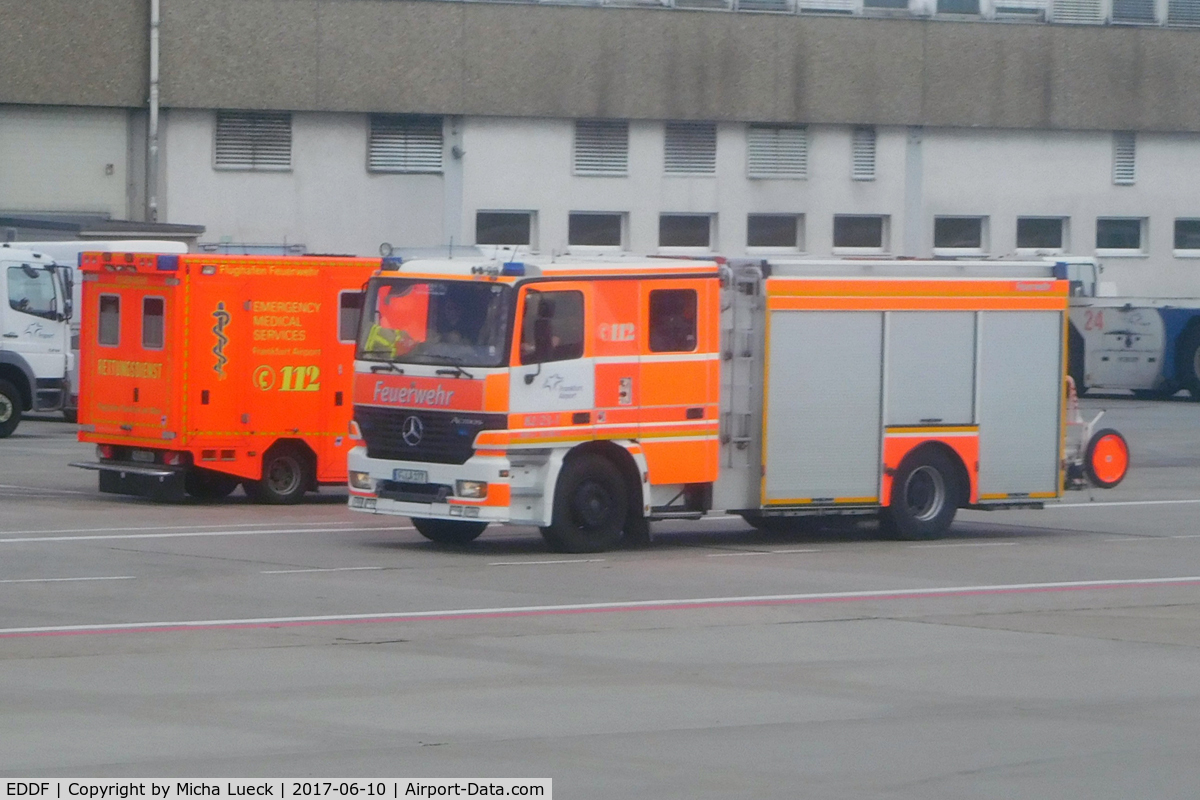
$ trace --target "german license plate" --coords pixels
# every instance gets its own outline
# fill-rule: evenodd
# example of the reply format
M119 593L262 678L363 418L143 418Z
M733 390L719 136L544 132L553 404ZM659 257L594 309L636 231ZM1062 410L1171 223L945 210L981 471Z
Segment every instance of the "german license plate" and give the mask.
M139 450L135 450L131 452L131 459L134 461L152 463L155 457L153 451Z
M393 474L393 480L397 482L414 483L423 484L428 482L428 472L424 470L406 469L394 469Z
M350 501L350 507L355 508L372 509L376 509L376 498L366 498L359 496L351 496Z

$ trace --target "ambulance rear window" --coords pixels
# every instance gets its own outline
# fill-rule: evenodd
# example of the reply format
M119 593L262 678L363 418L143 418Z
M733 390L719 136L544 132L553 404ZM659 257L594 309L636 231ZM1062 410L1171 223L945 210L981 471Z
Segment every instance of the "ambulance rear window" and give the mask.
M164 345L164 299L159 297L144 297L143 302L142 331L142 344L144 349L162 349Z
M99 316L98 339L99 344L107 346L115 346L119 343L120 321L120 297L115 295L101 295L99 299L100 311Z

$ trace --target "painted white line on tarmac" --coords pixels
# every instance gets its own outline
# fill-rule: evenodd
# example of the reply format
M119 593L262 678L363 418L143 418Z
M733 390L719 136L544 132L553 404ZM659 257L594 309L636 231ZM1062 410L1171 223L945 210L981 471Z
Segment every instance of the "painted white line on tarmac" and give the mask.
M315 568L261 571L260 574L291 574L312 573L335 572L364 571L369 571L382 570L382 567L374 566L368 566L364 567L349 567L327 568Z
M679 611L722 608L810 604L836 602L944 599L975 596L1139 588L1157 586L1200 586L1200 576L939 587L779 595L741 596L549 605L331 615L88 624L0 628L0 638L111 633L247 629L367 623L389 623L424 620L448 621L513 617L651 611Z
M93 492L74 490L60 489L56 489L48 487L29 487L13 485L0 484L0 490L16 490L22 492L27 492L51 495L56 494L64 494L87 495L93 494Z
M135 576L99 576L95 577L55 578L8 579L0 579L0 584L34 583L49 582L67 582L90 581L126 580L135 579Z
M55 536L0 538L0 544L11 543L88 541L107 540L156 539L210 537L243 536L330 532L335 533L378 531L411 530L411 527L384 528L372 527L363 528L310 528L299 531L292 529L282 529L247 531L219 531L147 534L115 534L72 536Z
M180 525L104 527L94 528L57 529L47 530L22 530L5 532L2 536L17 535L87 533L97 533L119 531L163 531L174 530L201 531L208 528L227 529L278 526L278 521L259 523L199 524ZM327 521L325 522L297 522L288 524L294 527L309 527L327 525L354 525L358 522L345 522ZM392 528L380 528L386 530Z
M974 542L923 544L911 544L906 546L913 548L939 548L962 547L980 547L1003 546L1016 546L1018 542L1007 542Z
M1043 509L1064 508L1080 508L1126 506L1149 505L1196 504L1200 504L1200 499L1168 499L1164 500L1144 500L1122 501L1101 501L1082 503L1046 503Z
M503 562L490 562L486 566L513 566L536 565L559 564L590 563L598 563L608 560L604 558L595 558L593 559L570 559L548 560L519 561Z

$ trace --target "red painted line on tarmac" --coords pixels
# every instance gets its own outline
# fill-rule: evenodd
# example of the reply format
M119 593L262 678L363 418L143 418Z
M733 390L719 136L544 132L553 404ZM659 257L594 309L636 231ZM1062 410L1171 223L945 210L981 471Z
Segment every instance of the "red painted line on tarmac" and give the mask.
M357 624L374 624L413 621L453 621L589 614L695 610L799 605L846 602L913 600L1137 588L1157 586L1200 586L1200 576L1184 577L985 586L746 597L638 601L569 605L383 613L260 619L125 623L0 629L0 639L111 634L247 630Z

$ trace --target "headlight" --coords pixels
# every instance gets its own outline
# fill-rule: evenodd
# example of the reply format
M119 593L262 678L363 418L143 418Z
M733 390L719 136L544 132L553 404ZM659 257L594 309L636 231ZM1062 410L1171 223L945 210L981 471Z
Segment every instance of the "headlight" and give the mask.
M355 471L349 471L349 484L351 488L362 490L373 490L374 486L373 481L371 480L369 472Z
M487 491L487 482L456 480L455 496L466 498L481 499L486 497Z

